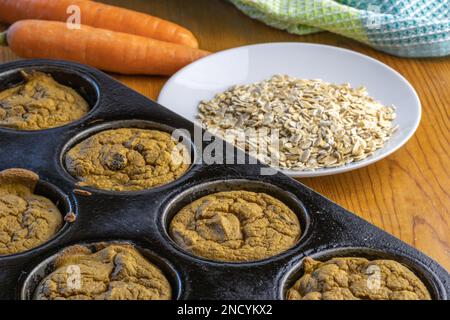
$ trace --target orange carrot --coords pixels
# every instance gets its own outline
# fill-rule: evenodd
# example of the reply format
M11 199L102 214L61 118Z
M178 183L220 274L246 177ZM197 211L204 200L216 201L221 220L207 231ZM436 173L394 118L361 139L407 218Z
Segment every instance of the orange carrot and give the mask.
M20 20L31 19L62 21L67 21L70 15L67 11L70 5L75 5L80 8L81 24L121 32L128 33L170 42L186 45L194 48L198 48L198 42L192 33L188 30L174 23L146 14L93 1L83 0L0 0L0 21L11 24Z
M91 27L82 25L80 29L68 29L66 23L53 21L37 20L23 20L13 24L0 38L5 40L14 53L22 57L29 58L37 58L60 59L74 61L93 66L103 70L125 74L149 74L170 75L186 65L210 53L181 45L129 34Z

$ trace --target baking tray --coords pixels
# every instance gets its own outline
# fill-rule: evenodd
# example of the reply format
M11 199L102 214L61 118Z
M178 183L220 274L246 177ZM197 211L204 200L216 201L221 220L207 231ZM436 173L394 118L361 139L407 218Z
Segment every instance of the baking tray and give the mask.
M262 164L211 164L194 163L186 174L174 182L148 190L133 192L102 191L87 187L81 188L90 192L90 196L80 194L73 189L81 189L63 165L64 153L75 143L97 132L108 128L127 127L154 128L171 132L175 128L184 128L194 138L194 124L123 85L101 72L85 66L64 61L42 60L27 60L0 65L0 91L22 82L20 70L38 70L51 74L58 82L76 89L89 103L92 109L84 118L62 127L38 131L20 131L12 129L0 129L0 170L11 168L25 168L38 173L41 179L37 188L37 193L48 197L56 203L63 214L70 212L77 214L75 222L66 224L56 236L45 244L25 252L7 256L0 256L0 299L30 299L38 282L51 271L54 256L65 247L75 244L92 244L98 242L129 242L134 244L143 255L162 269L171 283L175 299L284 299L286 289L302 274L301 263L304 257L312 256L320 260L336 256L357 256L394 259L408 266L422 279L435 299L447 299L450 295L450 276L446 270L424 254L346 210L300 183L278 172L273 175L260 175ZM267 193L283 201L298 215L302 229L302 238L295 246L279 255L261 261L236 263L215 262L195 257L179 248L169 237L167 228L171 218L181 207L209 193L236 189L242 189ZM235 157L242 152L227 147L228 152L218 155L225 161L227 155ZM192 148L193 160L198 160L201 153L190 141L185 139Z

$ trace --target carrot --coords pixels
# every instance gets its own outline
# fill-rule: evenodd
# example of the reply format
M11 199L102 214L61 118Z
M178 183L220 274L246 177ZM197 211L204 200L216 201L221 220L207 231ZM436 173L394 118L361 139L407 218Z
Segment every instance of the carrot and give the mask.
M83 0L0 0L0 21L11 24L20 20L31 19L62 21L67 21L70 15L67 10L70 5L75 5L79 7L81 12L81 24L121 32L128 33L170 42L186 45L194 48L198 48L198 42L192 33L188 30L174 23L146 14L93 1Z
M5 40L14 53L24 58L43 58L68 60L90 65L103 70L124 74L149 74L170 75L186 65L210 53L181 45L129 34L91 27L82 25L80 29L68 29L65 23L61 22L40 20L23 20L13 24L0 38Z

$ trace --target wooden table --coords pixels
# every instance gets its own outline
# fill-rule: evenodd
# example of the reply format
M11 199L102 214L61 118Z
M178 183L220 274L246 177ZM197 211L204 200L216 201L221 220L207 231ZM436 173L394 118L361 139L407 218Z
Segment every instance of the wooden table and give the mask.
M323 43L351 49L371 56L394 68L407 78L416 89L422 102L423 108L422 122L415 136L401 149L387 158L365 168L351 172L333 176L304 179L299 180L334 201L429 255L450 270L450 134L450 59L402 59L379 52L356 42L327 32L305 36L297 36L273 29L247 17L225 0L103 0L106 2L146 12L171 20L189 28L197 35L202 48L213 52L229 48L255 43L289 41ZM161 77L127 76L115 76L123 83L151 98L155 99L167 78ZM0 62L18 59L8 49L0 48Z

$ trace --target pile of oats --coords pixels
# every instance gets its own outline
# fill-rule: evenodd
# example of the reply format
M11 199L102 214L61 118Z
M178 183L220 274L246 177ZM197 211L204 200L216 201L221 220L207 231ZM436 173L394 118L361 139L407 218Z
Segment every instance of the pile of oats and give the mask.
M364 87L351 88L349 84L337 85L318 80L297 79L286 75L276 75L269 79L255 84L235 86L224 92L217 95L210 101L202 101L199 106L199 117L206 129L247 151L254 151L259 148L257 157L267 164L284 169L301 170L310 170L340 166L366 158L382 147L397 128L393 123L396 116L394 106L384 106L370 97ZM265 137L251 138L254 131L266 132ZM278 137L278 142L274 143L274 132ZM238 138L246 135L245 142Z

